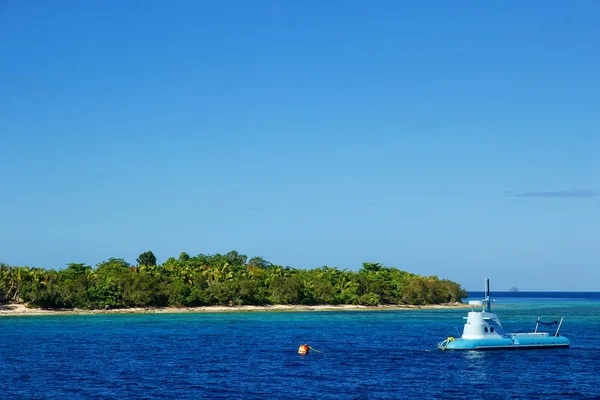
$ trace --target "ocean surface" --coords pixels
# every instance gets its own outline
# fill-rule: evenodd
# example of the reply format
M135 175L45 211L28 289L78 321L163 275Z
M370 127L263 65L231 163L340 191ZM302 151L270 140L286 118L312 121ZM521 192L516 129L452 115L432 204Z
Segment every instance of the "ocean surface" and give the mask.
M569 349L472 352L438 351L435 344L449 336L459 336L467 309L436 310L316 312L258 312L248 313L44 316L0 317L0 399L45 398L88 398L111 399L137 398L212 399L580 399L600 398L600 293L515 293L495 292L493 308L508 331L533 331L538 315L546 322L565 317L560 333L572 341ZM303 356L296 353L303 342L320 351ZM472 292L470 299L480 299L484 293Z

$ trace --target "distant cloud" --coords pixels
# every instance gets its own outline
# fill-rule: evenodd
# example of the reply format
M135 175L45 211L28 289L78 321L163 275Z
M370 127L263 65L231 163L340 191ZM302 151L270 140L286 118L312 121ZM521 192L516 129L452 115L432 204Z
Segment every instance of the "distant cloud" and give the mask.
M598 191L590 190L564 190L562 191L549 191L529 192L512 194L511 192L505 192L509 196L529 198L582 198L595 197L599 195Z

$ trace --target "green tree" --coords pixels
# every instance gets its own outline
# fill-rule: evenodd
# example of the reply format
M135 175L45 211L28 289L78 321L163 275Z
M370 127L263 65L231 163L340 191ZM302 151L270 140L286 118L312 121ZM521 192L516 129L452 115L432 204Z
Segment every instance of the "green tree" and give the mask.
M126 306L140 307L147 306L163 306L167 305L168 293L162 280L158 279L156 277L144 272L145 273L133 273L127 274L123 288L123 299Z
M59 272L58 284L56 288L59 294L58 302L55 306L62 307L91 308L87 298L87 292L91 285L94 279L94 274L91 267L84 264L76 263L70 263L67 268Z
M157 259L156 258L152 251L147 251L141 254L140 254L136 261L137 261L138 265L151 266L156 266Z
M227 261L230 265L237 266L241 266L246 264L247 256L242 254L239 254L237 251L233 250L226 254L225 257Z
M96 269L96 282L88 291L88 296L90 303L93 308L103 308L107 307L114 308L125 307L124 292L128 279L128 275L133 273L132 268L125 260L118 258L112 258L99 264Z
M3 264L1 278L0 287L2 288L3 296L8 300L17 301L21 299L21 295L24 284L30 279L30 267L13 267Z
M257 256L255 256L248 261L248 266L258 267L264 269L273 266L273 264L261 257Z

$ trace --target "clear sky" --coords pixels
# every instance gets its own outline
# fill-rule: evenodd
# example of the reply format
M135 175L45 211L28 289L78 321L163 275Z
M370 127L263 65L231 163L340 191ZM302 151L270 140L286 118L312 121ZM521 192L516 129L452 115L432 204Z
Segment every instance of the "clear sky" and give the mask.
M142 251L152 250L161 262L184 251L192 255L222 253L232 250L302 269L326 265L357 270L364 261L380 262L416 273L455 280L470 290L483 290L484 277L490 277L493 290L600 290L600 1L353 1L347 0L165 1L0 1L0 262L58 269L73 261L94 265L113 256L133 262Z

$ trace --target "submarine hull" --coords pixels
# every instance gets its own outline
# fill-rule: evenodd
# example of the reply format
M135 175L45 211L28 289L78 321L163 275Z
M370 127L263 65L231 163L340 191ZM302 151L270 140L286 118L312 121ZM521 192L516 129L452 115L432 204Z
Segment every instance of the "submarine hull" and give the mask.
M491 350L522 349L557 348L565 348L570 346L570 342L567 338L550 336L546 337L520 337L499 338L473 339L467 339L459 338L447 343L442 342L437 346L441 349L443 345L445 350Z

